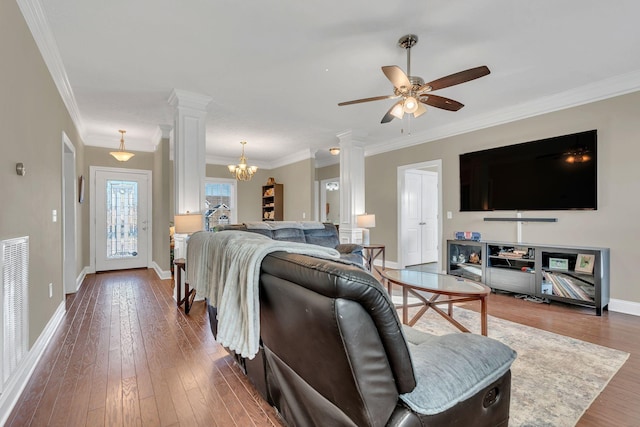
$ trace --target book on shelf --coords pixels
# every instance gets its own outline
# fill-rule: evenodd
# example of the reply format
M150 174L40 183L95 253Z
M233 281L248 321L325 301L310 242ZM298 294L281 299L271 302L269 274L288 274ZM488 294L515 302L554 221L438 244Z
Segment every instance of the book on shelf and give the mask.
M594 301L595 291L595 287L591 284L576 279L566 274L547 271L543 273L545 280L546 281L552 284L553 295L579 300L588 301Z

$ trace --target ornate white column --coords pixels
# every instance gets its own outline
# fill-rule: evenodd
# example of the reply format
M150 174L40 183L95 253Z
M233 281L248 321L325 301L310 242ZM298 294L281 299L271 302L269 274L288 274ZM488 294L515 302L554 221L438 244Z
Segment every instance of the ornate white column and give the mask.
M336 134L340 141L340 219L339 236L341 243L362 243L362 230L356 225L356 216L365 212L365 181L364 158L364 134L351 130Z
M204 183L206 163L206 109L213 99L208 96L175 89L170 96L168 101L175 109L173 140L174 152L174 177L175 213L184 213L188 212L195 213L202 211L204 204Z
M168 103L175 108L174 125L172 139L174 154L174 212L171 216L172 220L175 214L194 213L202 212L204 205L204 181L206 173L206 109L212 99L208 96L174 89L169 98ZM175 259L186 257L187 234L176 234L174 236L174 255Z

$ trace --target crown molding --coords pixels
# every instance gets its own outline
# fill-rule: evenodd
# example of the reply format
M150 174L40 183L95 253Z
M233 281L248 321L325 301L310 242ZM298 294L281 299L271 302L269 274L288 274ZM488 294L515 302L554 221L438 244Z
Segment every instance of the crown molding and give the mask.
M85 139L85 145L89 147L109 148L114 150L118 148L119 144L119 137L93 134L94 135L87 135ZM156 152L157 144L150 140L134 139L127 139L125 136L125 144L127 151L148 152Z
M334 156L332 155L331 157L317 158L315 160L315 166L316 168L320 168L333 165L335 164L339 164L340 158L339 156Z
M279 167L284 166L304 160L313 158L313 153L309 148L292 154L279 159L273 162L254 162L250 160L247 162L251 165L254 165L261 169L271 170ZM227 157L213 156L207 155L206 160L206 164L221 165L238 164L238 157L229 158Z
M278 159L271 163L270 169L273 169L291 164L301 161L314 158L314 152L310 149L305 149L295 153L291 154Z
M365 156L376 155L433 141L532 117L578 106L634 92L640 90L640 70L629 73L612 77L590 84L556 94L543 97L519 105L507 107L461 121L434 128L426 132L379 143L368 145L365 151Z
M29 28L52 78L78 132L83 140L85 136L85 129L77 103L74 96L58 47L50 27L43 8L39 0L16 0L18 5Z
M173 128L171 125L160 124L157 128L151 141L155 150L163 138L164 139L170 139L170 134Z

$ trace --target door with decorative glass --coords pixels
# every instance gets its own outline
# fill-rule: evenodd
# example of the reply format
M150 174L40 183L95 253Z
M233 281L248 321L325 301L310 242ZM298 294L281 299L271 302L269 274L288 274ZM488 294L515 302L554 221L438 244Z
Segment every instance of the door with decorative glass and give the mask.
M151 232L151 224L149 212L150 201L149 196L150 171L133 171L95 170L95 259L96 271L114 270L147 267Z

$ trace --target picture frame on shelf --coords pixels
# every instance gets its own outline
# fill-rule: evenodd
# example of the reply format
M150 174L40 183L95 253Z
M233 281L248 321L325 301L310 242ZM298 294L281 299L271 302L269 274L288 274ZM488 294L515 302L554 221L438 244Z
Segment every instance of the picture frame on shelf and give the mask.
M578 253L576 261L575 270L577 272L588 274L593 274L594 265L595 261L595 254L582 254Z
M550 256L549 261L549 269L551 270L568 271L568 259L562 258L551 258Z

